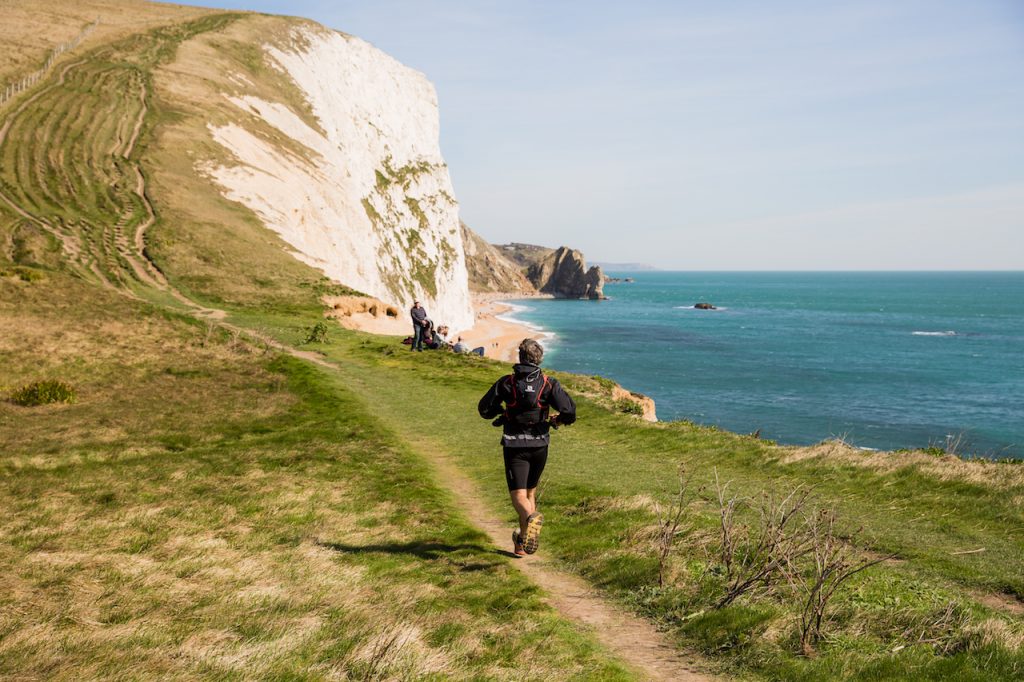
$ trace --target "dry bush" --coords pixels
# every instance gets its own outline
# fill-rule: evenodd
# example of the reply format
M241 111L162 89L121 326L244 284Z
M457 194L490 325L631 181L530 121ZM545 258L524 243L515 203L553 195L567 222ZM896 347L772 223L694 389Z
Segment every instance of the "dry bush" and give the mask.
M850 541L839 537L836 532L836 509L822 509L807 518L801 531L810 543L811 566L809 571L802 571L798 562L788 562L782 567L791 584L805 596L799 619L801 652L805 655L813 654L813 645L820 639L823 624L826 620L831 600L839 588L853 576L869 567L890 559L891 555L872 558L858 558Z
M813 550L812 537L797 523L810 495L810 489L798 487L784 497L779 497L773 492L763 493L757 505L757 521L755 526L741 524L736 517L736 510L745 503L743 499L727 496L728 483L722 485L715 471L715 483L719 509L720 536L721 540L720 559L725 573L726 587L725 593L714 606L718 609L727 606L743 595L769 591L785 576L790 568Z
M664 588L667 574L668 561L677 538L680 534L680 526L684 513L688 506L687 495L690 479L686 474L685 467L681 463L678 468L678 489L666 507L656 505L656 510L658 521L658 530L656 538L656 544L659 568L658 573L658 586Z

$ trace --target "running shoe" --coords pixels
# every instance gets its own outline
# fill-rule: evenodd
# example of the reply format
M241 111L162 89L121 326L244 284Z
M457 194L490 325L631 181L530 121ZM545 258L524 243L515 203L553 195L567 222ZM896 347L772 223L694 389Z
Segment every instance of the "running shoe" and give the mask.
M524 550L528 554L532 554L536 552L539 546L539 538L543 522L543 515L539 512L535 512L528 517L526 535L523 541Z
M512 536L514 547L514 554L517 556L523 556L525 553L522 542L521 537L521 533L519 529L513 530Z

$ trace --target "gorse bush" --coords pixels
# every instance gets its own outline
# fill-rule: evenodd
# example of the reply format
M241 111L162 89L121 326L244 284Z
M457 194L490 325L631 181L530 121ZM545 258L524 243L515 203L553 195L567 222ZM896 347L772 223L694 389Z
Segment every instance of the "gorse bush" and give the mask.
M74 388L65 382L55 380L43 380L20 387L13 392L10 398L13 403L23 406L35 406L54 403L74 403L76 398Z

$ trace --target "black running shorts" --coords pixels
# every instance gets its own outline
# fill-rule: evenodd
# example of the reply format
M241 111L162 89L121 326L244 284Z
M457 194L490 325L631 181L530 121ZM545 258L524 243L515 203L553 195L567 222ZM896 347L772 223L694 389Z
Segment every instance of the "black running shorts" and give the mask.
M503 451L507 482L509 490L516 490L536 488L546 464L548 453L548 446L526 448L520 447L504 447Z

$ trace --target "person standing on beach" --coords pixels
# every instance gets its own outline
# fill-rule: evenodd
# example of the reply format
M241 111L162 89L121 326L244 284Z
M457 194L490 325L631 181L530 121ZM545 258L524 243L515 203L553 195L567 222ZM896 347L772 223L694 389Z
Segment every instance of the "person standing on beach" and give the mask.
M534 339L524 339L518 347L519 363L513 366L513 373L497 380L478 403L478 412L484 419L495 419L493 425L503 427L502 444L507 483L512 503L519 517L519 528L513 532L514 553L518 556L536 552L544 516L537 510L536 490L547 460L551 428L574 423L576 419L576 405L557 380L544 375L539 366L543 356L543 347ZM549 408L553 408L558 414L549 420Z
M413 342L410 347L410 351L423 351L423 334L429 323L426 310L421 306L420 301L415 300L413 306L410 311L414 329Z

